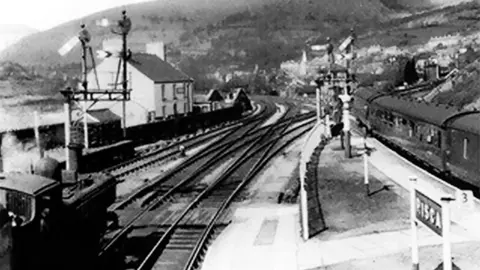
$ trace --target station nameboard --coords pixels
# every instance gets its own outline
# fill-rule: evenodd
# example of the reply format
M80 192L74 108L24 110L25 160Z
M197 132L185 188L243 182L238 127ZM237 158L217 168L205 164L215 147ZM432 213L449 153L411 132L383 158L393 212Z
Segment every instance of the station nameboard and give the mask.
M439 235L442 236L442 209L441 205L426 196L422 193L417 190L415 192L415 200L416 218Z

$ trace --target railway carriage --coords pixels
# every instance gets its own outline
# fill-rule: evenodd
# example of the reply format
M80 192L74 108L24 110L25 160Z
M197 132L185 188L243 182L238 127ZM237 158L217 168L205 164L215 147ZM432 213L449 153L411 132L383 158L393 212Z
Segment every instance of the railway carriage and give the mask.
M452 175L474 186L475 192L479 193L480 181L480 111L459 111L447 106L430 104L393 96L387 93L380 93L363 89L355 92L353 111L357 118L357 121L371 133L378 136L387 142L401 149L434 170L447 176Z
M447 135L446 139L449 147L446 151L445 156L445 161L453 174L462 179L470 179L474 182L476 186L480 186L480 111L467 111L455 114L446 119L443 124L447 130Z

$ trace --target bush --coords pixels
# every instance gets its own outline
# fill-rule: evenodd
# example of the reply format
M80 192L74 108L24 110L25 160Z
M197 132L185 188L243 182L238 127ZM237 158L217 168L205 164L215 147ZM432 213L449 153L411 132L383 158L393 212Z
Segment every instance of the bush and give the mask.
M415 64L415 59L413 58L409 60L408 60L405 66L404 71L404 81L408 83L409 85L413 84L419 80L419 77L416 71Z

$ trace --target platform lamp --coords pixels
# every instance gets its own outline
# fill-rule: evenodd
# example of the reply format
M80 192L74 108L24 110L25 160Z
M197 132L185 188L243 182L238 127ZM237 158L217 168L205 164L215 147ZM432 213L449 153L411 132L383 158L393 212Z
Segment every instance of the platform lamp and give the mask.
M347 73L347 78L346 83L342 85L344 93L338 97L342 100L343 108L342 116L343 120L342 121L344 124L343 128L345 144L345 158L352 158L351 145L351 139L350 108L350 104L353 100L352 94L353 92L354 77Z
M314 81L316 85L316 99L317 117L317 121L321 121L322 117L322 112L321 95L321 91L324 86L324 79L320 76Z

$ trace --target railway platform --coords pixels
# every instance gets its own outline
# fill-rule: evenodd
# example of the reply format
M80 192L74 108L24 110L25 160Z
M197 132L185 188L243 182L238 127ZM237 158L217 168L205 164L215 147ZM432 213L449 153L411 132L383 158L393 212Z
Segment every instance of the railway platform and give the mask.
M232 222L216 239L210 246L202 266L202 270L270 269L274 270L353 269L379 270L384 269L407 269L411 268L410 247L409 202L408 177L415 174L418 178L418 185L424 187L424 192L443 194L446 188L439 184L427 183L434 181L370 138L366 144L374 148L370 161L370 196L366 195L363 179L363 158L359 156L346 160L338 138L334 138L326 146L321 153L318 169L319 193L326 224L328 229L304 242L301 238L299 210L298 205L284 204L257 201L237 207L233 214ZM480 242L472 228L476 218L463 218L463 223L452 223L452 255L454 263L461 269L480 269L478 257L480 253ZM442 238L420 224L418 232L420 263L421 269L435 269L442 261ZM355 153L363 149L363 142L359 135L355 134L351 137ZM284 179L275 175L273 170L271 178ZM293 166L292 171L298 169Z

